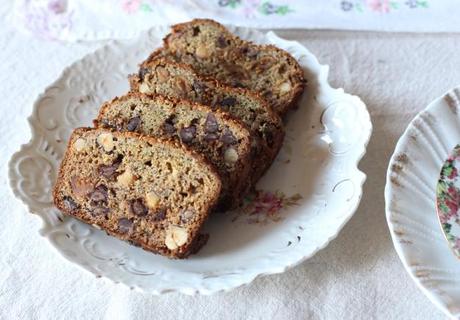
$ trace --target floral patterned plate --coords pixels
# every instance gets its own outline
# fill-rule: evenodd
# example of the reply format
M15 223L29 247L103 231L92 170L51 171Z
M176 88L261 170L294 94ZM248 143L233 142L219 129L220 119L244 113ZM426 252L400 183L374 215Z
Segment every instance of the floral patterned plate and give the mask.
M23 201L31 212L36 214L44 221L40 232L63 257L99 277L122 283L130 287L156 294L175 291L190 294L209 294L247 284L260 275L280 273L310 257L330 242L352 216L360 202L365 175L357 167L371 134L371 122L366 107L358 97L347 94L341 89L332 89L327 82L328 66L322 66L309 51L298 43L283 40L271 32L265 35L250 29L231 28L242 37L261 43L272 43L290 52L300 63L310 84L297 110L288 121L285 143L276 161L257 186L258 192L249 196L241 209L225 214L213 214L205 226L205 232L210 235L207 245L197 254L186 260L171 260L152 254L113 238L94 228L61 214L52 204L51 190L69 136L73 128L91 123L103 101L124 93L128 88L127 74L136 72L138 63L147 57L151 51L161 45L161 39L170 28L165 27L153 29L134 40L113 42L78 61L65 70L56 82L49 86L37 100L29 120L33 138L11 158L9 173L11 187L16 196Z
M454 217L444 215L444 206L451 209L446 210L456 216L458 212L450 210L457 208L458 202L451 202L454 188L450 188L446 185L456 179L457 155L459 149L455 149L453 156L447 162L442 171L440 184L440 170L451 151L460 142L460 88L456 88L435 100L411 122L398 142L388 168L385 196L387 220L395 248L407 271L421 289L435 305L451 317L460 318L460 263L447 244L439 222L448 223L455 222L450 229L444 224L444 230L450 235L457 235L457 223ZM442 207L439 220L436 211L436 191L442 197L438 204ZM445 194L446 189L451 195Z
M450 154L442 167L436 190L437 207L439 220L441 224L442 230L452 250L457 257L460 257L460 214L459 210L460 202L460 178L459 174L460 170L460 145L457 145Z

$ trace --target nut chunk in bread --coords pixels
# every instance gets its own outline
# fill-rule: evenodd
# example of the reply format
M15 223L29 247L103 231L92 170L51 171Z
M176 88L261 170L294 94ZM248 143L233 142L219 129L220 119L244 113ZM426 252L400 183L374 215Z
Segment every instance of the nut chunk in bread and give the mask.
M80 128L73 132L63 159L53 196L56 206L66 214L103 229L109 234L123 240L128 241L147 250L173 258L184 258L196 250L201 241L200 230L210 211L216 204L220 193L221 182L212 165L200 156L171 141L163 141L129 132L122 133L101 129Z

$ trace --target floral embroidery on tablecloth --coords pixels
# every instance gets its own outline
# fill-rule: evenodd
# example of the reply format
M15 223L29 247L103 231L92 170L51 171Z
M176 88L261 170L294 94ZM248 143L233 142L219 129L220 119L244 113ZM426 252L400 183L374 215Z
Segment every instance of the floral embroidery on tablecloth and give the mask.
M43 38L52 40L59 38L63 34L69 33L71 31L73 24L73 18L74 12L71 10L66 10L68 5L67 0L50 0L46 1L25 1L20 4L20 9L22 21L25 27L33 32Z
M347 29L351 26L357 30L456 32L460 29L453 19L447 19L456 14L455 10L460 11L460 6L455 6L454 0L340 0L330 1L308 0L215 0L209 1L197 0L97 0L97 6L90 1L71 0L14 0L14 6L11 14L15 26L46 39L56 39L73 41L80 40L98 40L110 38L123 38L130 37L151 27L183 22L193 18L208 17L226 24L233 24L243 27L278 28L308 28ZM428 12L432 19L425 19ZM375 16L382 16L382 19L376 20ZM446 21L441 24L435 21ZM100 19L93 19L96 15ZM447 11L447 7L452 9Z
M250 224L260 224L265 225L271 222L278 222L283 220L282 211L290 207L299 205L299 202L303 197L298 193L291 196L286 196L283 192L278 190L274 192L260 190L256 190L248 195L244 200L243 206L236 211L236 216L232 219L232 223L242 217L246 217L246 222Z
M429 7L428 0L363 0L355 1L349 0L345 0L340 2L341 9L346 12L356 11L362 13L366 11L386 13L390 13L391 11L405 9L414 9L425 8L425 9Z
M271 1L257 0L219 0L217 4L221 7L233 9L242 9L242 11L245 15L247 17L255 16L258 13L265 16L272 15L278 15L283 16L294 11L290 6L286 5L282 5Z
M154 1L152 0L123 0L122 3L122 7L123 11L129 14L131 14L139 12L149 13L154 11Z
M444 164L442 168L436 191L437 199L438 216L443 230L446 237L456 255L460 257L460 214L459 210L460 202L460 182L458 168L460 165L460 145L457 145L449 157Z

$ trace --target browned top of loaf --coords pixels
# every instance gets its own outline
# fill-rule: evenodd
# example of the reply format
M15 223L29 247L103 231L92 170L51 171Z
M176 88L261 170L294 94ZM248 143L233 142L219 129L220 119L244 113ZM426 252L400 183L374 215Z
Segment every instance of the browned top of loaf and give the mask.
M225 113L218 110L213 110L209 107L188 101L169 98L162 96L153 96L136 92L130 92L124 96L118 97L103 105L95 122L96 126L109 127L122 131L133 131L157 137L166 136L176 140L206 156L216 167L223 182L223 192L220 209L225 209L224 202L230 206L236 206L251 184L246 180L249 175L252 162L251 153L251 146L253 139L251 132L238 120Z
M123 133L100 129L79 128L75 130L70 139L61 167L53 195L56 206L65 213L76 217L87 223L96 225L123 240L127 240L148 250L172 257L184 257L189 254L198 238L200 228L218 197L221 185L217 174L212 166L201 156L185 149L175 142L158 140L154 138L133 133Z
M304 89L305 83L302 69L294 58L287 52L272 45L256 45L251 42L242 40L229 32L224 26L212 20L202 19L195 19L190 22L179 24L172 27L172 31L164 40L164 50L154 52L141 66L146 67L151 60L160 55L168 56L185 63L189 64L200 74L213 77L231 86L248 88L259 93L268 100L275 111L282 116L291 108L295 106Z

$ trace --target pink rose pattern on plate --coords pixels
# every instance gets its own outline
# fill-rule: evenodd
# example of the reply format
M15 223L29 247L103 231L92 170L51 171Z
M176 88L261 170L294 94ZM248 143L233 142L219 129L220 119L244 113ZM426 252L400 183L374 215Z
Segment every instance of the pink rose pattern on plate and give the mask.
M459 210L460 206L460 179L459 175L460 159L460 145L457 145L453 150L448 158L442 167L436 190L436 202L439 220L444 234L450 246L457 257L460 257L460 214Z
M236 216L232 219L232 223L242 217L246 217L246 222L250 224L260 224L265 225L271 222L278 222L283 220L282 212L286 209L290 207L299 205L299 202L303 197L298 193L288 197L283 192L278 190L274 192L260 190L256 190L244 198L244 203L241 208L236 211Z

